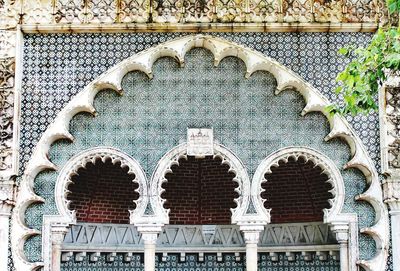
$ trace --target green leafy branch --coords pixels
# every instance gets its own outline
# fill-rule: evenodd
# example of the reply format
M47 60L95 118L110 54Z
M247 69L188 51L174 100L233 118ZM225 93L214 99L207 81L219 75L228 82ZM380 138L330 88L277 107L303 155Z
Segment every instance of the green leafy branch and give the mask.
M328 107L329 112L333 113L350 114L355 115L361 113L367 114L378 109L376 101L376 97L380 87L386 80L388 75L392 74L400 69L400 27L389 25L379 29L372 39L369 45L365 48L357 48L354 46L348 46L340 49L339 54L352 59L343 72L339 73L336 80L340 82L340 86L336 88L335 93L343 95L344 102L344 106L332 105ZM400 10L400 0L388 0L387 3L390 14L399 14Z

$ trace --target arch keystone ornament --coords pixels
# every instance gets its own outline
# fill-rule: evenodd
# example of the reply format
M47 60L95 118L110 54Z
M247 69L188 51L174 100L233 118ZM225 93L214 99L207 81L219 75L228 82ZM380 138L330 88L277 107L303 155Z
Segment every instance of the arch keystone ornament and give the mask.
M33 189L34 181L38 173L46 169L59 170L49 159L49 148L58 139L74 139L69 130L69 122L76 113L83 112L96 113L93 103L94 98L101 89L111 89L122 94L121 80L126 73L132 71L142 71L152 78L152 66L157 59L165 56L174 58L180 65L184 67L185 55L191 48L201 47L210 50L214 57L214 63L216 67L224 57L231 56L237 57L243 60L246 66L245 76L249 78L255 71L267 71L275 76L277 83L277 94L286 89L294 89L303 95L306 105L302 114L315 111L323 113L329 122L331 130L325 139L329 140L337 137L345 140L350 147L352 158L345 167L360 169L364 174L369 186L366 192L359 195L357 199L370 203L374 208L376 220L374 225L360 231L373 237L376 243L376 254L372 259L364 260L359 260L357 250L349 256L349 262L361 265L366 271L384 271L388 254L388 238L389 234L387 210L382 198L382 192L377 172L366 150L361 141L344 118L338 115L330 115L323 109L330 104L327 98L296 74L274 60L260 53L232 42L210 36L200 35L192 35L166 42L141 52L119 63L98 77L89 84L64 107L42 135L34 150L23 175L12 218L11 239L14 264L17 271L27 271L37 269L43 266L44 262L29 262L25 256L23 248L25 242L29 237L41 233L25 225L25 212L28 206L37 202L44 202L44 199L36 195ZM220 155L231 167L235 171L240 196L237 200L237 206L232 212L232 222L252 232L261 226L269 222L269 212L262 207L261 201L254 201L260 190L250 189L250 182L247 173L241 163L227 149L220 145L214 144L215 155ZM161 185L165 178L165 173L170 170L171 163L177 163L180 157L185 157L186 143L173 149L160 161L149 188L149 195L157 195L162 190ZM168 211L155 206L162 207L162 199L157 197L150 197L151 215L146 214L146 207L143 215L139 213L131 215L134 223L146 225L153 224L155 233L163 225L168 223ZM48 262L46 251L49 251L49 243L43 243L43 258ZM257 212L247 214L245 209L252 204ZM64 213L66 220L60 223L65 224L71 222L71 214ZM44 225L43 230L43 240L50 240L47 231ZM249 233L249 241L257 236ZM330 220L330 211L325 219ZM358 236L349 236L351 241ZM144 202L139 203L147 207ZM50 265L44 266L48 270ZM146 189L141 192L146 193Z

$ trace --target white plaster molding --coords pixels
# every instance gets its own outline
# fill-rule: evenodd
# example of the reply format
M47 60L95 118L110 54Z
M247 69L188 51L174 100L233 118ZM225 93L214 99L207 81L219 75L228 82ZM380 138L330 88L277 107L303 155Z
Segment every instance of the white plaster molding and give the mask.
M261 193L265 190L261 188L262 183L267 182L265 178L265 173L271 173L271 167L279 167L279 162L282 161L286 163L289 159L293 159L296 161L301 157L305 162L310 161L316 166L320 167L323 174L327 175L328 179L327 182L332 185L332 189L329 191L333 196L333 198L328 200L331 207L323 210L324 213L323 222L333 226L331 227L336 231L340 231L341 235L337 235L341 238L343 234L343 229L346 229L347 242L357 247L357 238L350 240L350 236L357 236L357 215L355 214L342 213L345 197L345 191L344 182L340 172L333 161L323 154L309 147L287 147L276 151L263 160L258 167L253 177L252 184L252 193L253 201L257 201L263 203L267 200L261 198ZM358 250L353 248L349 253L345 254L350 256L345 258L348 263L350 257L352 260L351 264L352 268L356 268L356 260L358 256ZM270 208L268 211L268 217L269 215Z
M344 118L338 115L331 115L323 109L330 104L326 97L296 74L274 60L260 53L232 42L221 39L203 35L193 35L166 42L141 52L121 62L98 77L68 103L58 114L53 122L43 134L32 154L22 178L20 189L13 215L12 236L12 243L14 263L17 271L33 270L44 264L39 262L34 263L28 262L24 254L23 245L26 239L40 233L26 226L24 219L26 208L32 203L45 201L34 193L33 188L34 179L39 172L45 169L56 169L55 165L48 159L48 154L51 144L58 139L65 138L72 140L73 136L69 132L69 122L74 115L83 111L95 114L93 99L99 90L109 88L121 93L121 80L127 72L136 70L141 71L152 77L152 65L159 57L171 56L183 66L185 53L196 47L208 48L214 54L214 62L216 66L225 56L235 56L241 58L246 64L246 77L250 77L255 71L262 70L272 73L275 77L278 85L277 94L286 89L294 88L304 96L306 103L303 114L314 111L322 112L330 122L331 132L327 135L326 140L338 137L344 139L351 148L352 159L346 164L346 168L357 168L363 172L369 185L368 190L356 198L369 202L374 208L376 215L376 224L361 231L373 237L376 243L377 253L371 260L362 260L358 263L368 271L377 271L384 270L388 253L388 242L389 234L387 209L383 202L381 188L376 170L362 142ZM164 212L163 222L168 222Z
M43 235L42 242L43 250L42 257L45 271L57 270L58 268L60 246L62 241L60 236L64 237L68 227L72 224L76 224L76 218L75 211L69 209L70 201L66 198L69 192L68 187L72 182L71 178L78 173L78 169L85 168L88 163L95 163L96 160L101 159L103 162L110 158L113 164L120 163L120 168L128 168L128 174L132 173L136 175L132 181L136 182L139 186L137 190L139 194L138 200L134 200L136 206L135 210L130 210L130 220L134 221L136 216L141 216L145 209L147 202L147 181L145 173L137 161L126 154L116 149L108 147L96 147L80 152L70 159L68 161L61 170L58 176L55 187L55 200L58 212L58 215L44 216L43 225ZM56 250L54 244L58 245ZM58 257L56 260L51 257Z

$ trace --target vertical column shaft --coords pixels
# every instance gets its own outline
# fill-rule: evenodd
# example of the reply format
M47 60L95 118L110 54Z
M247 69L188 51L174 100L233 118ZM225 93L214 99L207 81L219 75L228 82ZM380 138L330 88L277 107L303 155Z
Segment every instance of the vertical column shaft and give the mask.
M340 224L333 225L331 228L334 233L335 233L336 237L337 240L340 246L340 270L343 271L349 271L349 246L348 248L349 240L349 225L340 223Z
M61 248L64 238L64 237L67 232L67 227L59 227L55 226L55 227L51 229L51 241L52 245L51 250L51 270L58 271L61 269L61 264L60 266L61 260Z
M155 269L155 247L156 247L155 243L146 243L145 241L144 248L144 259L145 271L154 271Z
M390 213L391 221L391 225L392 245L392 249L393 269L395 271L400 271L400 210L393 210L388 213Z
M264 229L264 225L251 225L253 224L248 225L244 224L245 225L240 225L240 228L244 235L244 239L246 244L246 271L257 271L258 269L258 245L260 232Z
M8 270L8 247L9 241L8 243L9 230L9 226L10 214L2 213L0 215L0 252L1 250L0 257L0 270Z
M246 243L246 270L249 271L257 271L258 269L258 254L257 243Z
M155 256L156 244L158 236L158 234L161 230L161 226L154 226L148 225L150 226L140 226L139 225L138 230L142 235L142 239L144 243L144 270L147 271L155 271Z

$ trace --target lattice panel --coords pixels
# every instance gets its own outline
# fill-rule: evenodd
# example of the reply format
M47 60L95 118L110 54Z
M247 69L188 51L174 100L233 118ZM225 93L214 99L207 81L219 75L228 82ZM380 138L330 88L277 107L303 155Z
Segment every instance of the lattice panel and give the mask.
M372 1L368 0L346 0L345 3L344 10L345 8L345 21L350 22L373 22L377 21L377 15L378 9L377 2L376 0Z
M281 9L282 9L280 1L270 0L250 0L249 5L250 6L251 20L257 22L274 22L281 21L282 19Z
M127 23L138 22L147 22L149 18L150 2L150 0L120 0L119 18L119 22Z
M21 17L24 24L40 24L44 25L53 24L100 24L137 23L236 23L249 22L253 23L272 22L286 23L303 22L363 23L386 22L388 18L384 0L347 0L343 1L335 0L285 0L281 1L265 0L138 0L35 0L28 1L16 0L4 0L4 4L0 8L0 25L7 27L12 27L16 25Z
M288 0L283 2L283 6L284 20L286 22L312 22L314 17L312 11L311 6L312 8L312 0Z
M244 22L246 19L246 7L247 4L246 1L236 0L217 0L215 5L216 7L216 16L218 21L221 22Z

